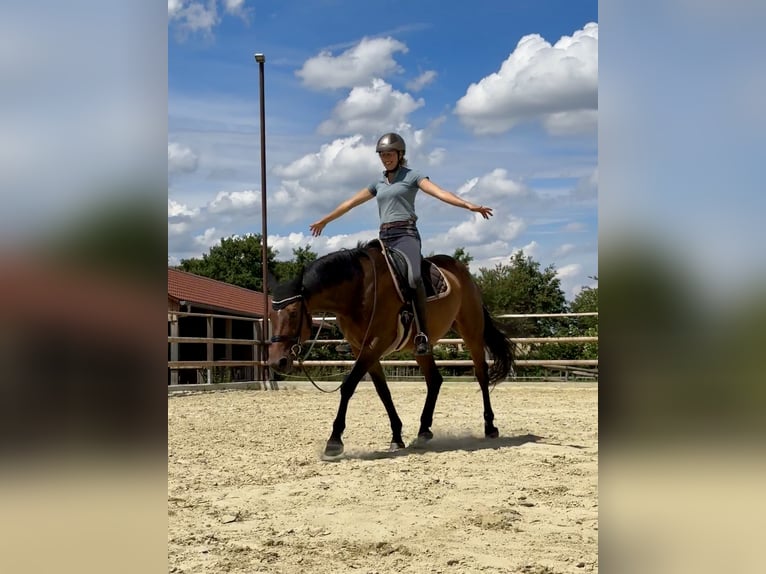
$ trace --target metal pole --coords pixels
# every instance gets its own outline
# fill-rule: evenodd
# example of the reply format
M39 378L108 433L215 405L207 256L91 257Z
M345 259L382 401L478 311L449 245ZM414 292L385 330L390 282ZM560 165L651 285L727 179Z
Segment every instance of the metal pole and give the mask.
M264 74L265 55L257 52L254 56L259 66L260 94L260 145L261 167L262 235L262 276L263 304L264 312L262 330L262 336L264 344L269 332L268 325L268 267L267 226L267 202L265 132L265 107ZM270 388L268 367L261 368L264 388ZM266 359L266 353L264 353L264 359Z

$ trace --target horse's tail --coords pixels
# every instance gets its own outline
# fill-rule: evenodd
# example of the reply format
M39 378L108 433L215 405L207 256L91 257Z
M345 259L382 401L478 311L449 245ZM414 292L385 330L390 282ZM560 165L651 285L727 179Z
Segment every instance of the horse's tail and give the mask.
M509 337L498 328L487 308L483 304L484 322L484 334L485 348L489 351L495 361L489 369L489 377L491 382L497 382L506 378L513 368L514 356L513 350L514 346Z

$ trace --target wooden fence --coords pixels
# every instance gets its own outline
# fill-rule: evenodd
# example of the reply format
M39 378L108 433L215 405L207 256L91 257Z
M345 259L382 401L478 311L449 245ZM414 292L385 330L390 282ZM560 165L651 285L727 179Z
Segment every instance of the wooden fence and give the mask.
M270 378L267 366L267 346L264 342L262 319L252 317L168 311L169 331L169 386L177 386L179 382L179 372L183 370L196 370L196 384L219 384L236 383L239 377L242 382L257 383L263 389L277 389L277 382ZM598 379L598 359L516 359L516 367L535 366L562 372L567 379L570 374ZM544 337L510 338L514 343L528 349L529 346L553 343L597 343L598 336L579 336L575 337ZM192 318L205 322L206 336L179 336L179 327L181 318ZM525 318L546 318L576 316L598 316L597 312L585 313L529 314L512 314L498 315L496 319ZM180 345L205 345L204 359L180 360ZM306 367L352 367L354 360L309 360L302 361ZM436 365L468 367L472 366L472 361L461 359L436 359ZM303 343L306 349L314 345L341 345L347 342L342 339L315 339ZM414 367L418 364L413 360L381 360L383 367ZM234 321L240 323L239 333L243 332L241 323L250 324L247 337L232 337ZM233 359L233 347L248 347L248 358ZM445 338L437 341L435 345L463 345L463 340L459 338ZM225 336L215 336L216 320L220 331L222 322ZM333 322L335 317L316 317L315 321Z

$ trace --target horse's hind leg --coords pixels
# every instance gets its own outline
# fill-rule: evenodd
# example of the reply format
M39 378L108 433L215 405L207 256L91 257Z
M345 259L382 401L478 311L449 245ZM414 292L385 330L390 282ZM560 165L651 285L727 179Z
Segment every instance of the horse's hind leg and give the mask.
M494 425L494 413L491 406L489 388L489 366L485 359L483 346L479 345L470 345L471 356L474 363L475 373L481 390L483 403L484 432L486 437L491 438L497 438L499 435L499 430Z
M489 367L484 354L483 322L476 320L475 314L472 321L459 321L455 326L469 349L474 366L475 374L481 390L483 403L484 432L486 437L496 439L499 435L499 430L494 425L494 413L491 406L489 388Z
M384 406L390 420L392 435L390 450L404 449L405 445L401 435L402 431L402 422L395 408L393 401L385 376L383 369L379 361L376 361L368 371L371 377L376 390Z
M418 437L415 444L420 445L433 438L433 434L430 429L433 421L433 415L443 379L435 363L432 355L415 356L415 358L425 377L427 386L427 394L420 421L420 427L418 433Z

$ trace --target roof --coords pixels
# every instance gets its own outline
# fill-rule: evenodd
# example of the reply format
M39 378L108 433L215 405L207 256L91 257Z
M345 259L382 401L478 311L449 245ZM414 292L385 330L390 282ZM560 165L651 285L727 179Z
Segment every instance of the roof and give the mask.
M262 317L264 304L262 292L255 291L169 267L168 272L168 295L180 301L185 301L191 304L244 315Z

